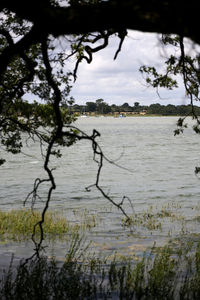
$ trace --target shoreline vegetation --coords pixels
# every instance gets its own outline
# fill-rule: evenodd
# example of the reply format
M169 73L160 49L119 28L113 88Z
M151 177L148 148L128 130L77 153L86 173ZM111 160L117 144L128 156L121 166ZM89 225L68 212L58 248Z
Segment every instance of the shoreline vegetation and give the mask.
M101 116L124 117L130 117L153 116L193 116L195 111L195 116L200 116L200 106L184 105L177 105L177 106L170 104L166 105L162 105L158 103L147 106L142 105L141 106L139 102L135 102L133 106L131 106L127 103L118 106L114 104L110 105L106 103L103 99L99 99L94 102L88 102L84 105L80 105L76 104L67 105L63 104L61 108L64 114L72 115L76 117L83 116L90 116L97 117ZM25 101L23 102L15 103L15 111L19 117L24 116L27 120L38 115L43 116L44 113L53 111L50 104L42 104L35 101L32 103Z
M175 247L169 244L159 249L154 247L147 252L136 262L127 256L120 260L114 258L111 262L107 263L106 259L100 259L97 257L87 257L86 250L82 247L80 238L77 236L71 243L70 248L66 255L64 262L57 262L54 257L48 258L45 256L39 259L33 259L27 262L23 259L15 268L12 261L0 280L0 299L11 300L34 300L38 299L47 300L52 299L56 300L77 299L116 299L133 300L146 299L158 300L162 299L177 300L195 300L199 299L200 293L200 242L193 243L189 240L180 241L179 245Z
M124 104L120 105L113 104L109 105L102 99L97 99L96 102L88 102L84 105L73 104L68 108L70 112L78 116L80 115L95 116L100 116L100 115L117 117L140 116L182 116L191 115L194 110L196 115L200 115L200 106L184 105L177 105L177 106L170 104L166 105L162 105L158 103L152 104L148 106L146 105L142 105L138 102L134 102L134 105L129 105L126 101Z
M12 261L0 279L0 299L10 300L25 299L43 299L41 300L57 299L61 300L68 299L134 299L168 299L172 300L199 299L200 295L200 244L198 236L195 238L189 233L183 235L178 238L172 238L167 244L160 247L155 246L145 249L143 254L137 257L133 256L118 256L116 252L110 260L108 256L100 257L90 252L90 246L84 241L84 232L93 228L97 225L96 221L85 214L79 224L70 224L62 214L49 211L46 217L45 230L46 239L50 241L63 240L68 244L64 261L58 261L55 256L45 256L39 259L33 259L27 262L23 260L15 267ZM12 240L18 243L29 239L32 232L32 227L39 218L39 212L28 209L19 210L0 211L0 232L1 240L6 239ZM162 208L162 216L158 211L154 217L165 218L181 219L166 207L165 212ZM135 222L141 225L141 220L136 218ZM153 225L150 230L159 229Z
M127 113L118 114L112 115L114 114L96 114L84 113L82 114L76 114L77 117L107 117L120 118L129 117L127 118L142 117L179 117L182 115L169 115L153 114L139 114L141 113L135 114L125 114Z

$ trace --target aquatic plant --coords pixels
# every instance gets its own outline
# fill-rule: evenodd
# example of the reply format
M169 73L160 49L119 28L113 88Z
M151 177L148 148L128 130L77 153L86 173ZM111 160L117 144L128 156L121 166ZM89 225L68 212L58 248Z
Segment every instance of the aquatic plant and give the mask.
M0 231L1 239L9 239L17 241L21 241L25 240L30 239L33 232L33 228L36 223L40 220L41 216L39 211L27 209L22 210L0 211ZM65 238L67 234L74 234L80 232L84 232L86 229L89 230L96 225L95 218L93 217L89 218L86 214L80 218L80 223L72 223L68 222L66 218L61 213L49 211L48 212L45 217L45 225L44 223L45 237L52 239L61 239ZM38 233L39 235L39 228Z
M71 249L67 254L65 262L62 264L58 262L53 258L49 260L45 257L39 259L35 258L27 263L21 262L15 271L11 263L10 267L4 274L0 282L0 298L5 300L32 299L60 299L122 299L127 300L148 299L193 300L199 299L200 293L200 243L182 242L175 248L169 245L159 249L154 247L143 256L137 263L125 257L121 262L115 259L109 264L104 261L94 257L90 260L86 259L83 247L80 253L78 250L82 244L78 235L71 245Z
M126 218L122 218L122 224L127 227L144 228L151 232L153 231L157 231L157 230L161 231L163 230L163 226L165 221L170 220L170 222L181 222L181 228L182 234L185 229L185 222L184 224L185 219L184 216L180 214L181 213L176 211L181 208L180 204L176 203L165 203L160 207L157 206L159 205L149 205L148 209L146 211L142 212L135 213L129 216L129 220L127 222ZM171 234L171 229L168 231L170 236Z

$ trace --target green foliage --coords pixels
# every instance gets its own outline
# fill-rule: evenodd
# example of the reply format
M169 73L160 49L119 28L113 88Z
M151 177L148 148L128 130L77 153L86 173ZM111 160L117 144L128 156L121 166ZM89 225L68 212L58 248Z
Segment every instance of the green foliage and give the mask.
M76 237L72 240L70 249L66 256L65 262L61 264L53 258L49 260L47 258L33 259L26 263L22 261L18 266L15 272L11 262L10 268L4 274L0 281L0 295L1 299L9 300L28 299L122 299L126 300L153 299L158 300L163 299L176 300L174 299L195 300L199 299L200 293L200 244L195 244L189 245L182 243L179 247L174 249L168 246L161 249L152 248L150 252L146 252L143 257L137 262L132 261L124 258L120 263L114 259L109 265L104 261L93 258L88 258L80 238Z
M143 73L148 74L146 78L146 81L148 85L150 85L155 88L160 87L164 87L170 90L171 90L176 87L178 87L177 81L171 77L166 74L164 75L160 74L156 71L155 67L151 67L141 66L139 70L143 75ZM164 62L167 64L170 62Z
M194 106L194 101L199 101L200 99L199 95L200 79L199 72L200 60L200 56L196 51L190 52L190 55L186 54L184 40L182 36L168 35L163 35L161 41L164 46L170 48L171 51L174 50L174 54L169 55L169 58L165 62L165 67L163 73L159 74L155 67L147 66L141 66L140 71L146 78L146 82L148 86L152 86L158 90L158 88L166 88L170 90L178 87L177 75L182 78L183 83L185 88L185 92L190 101L190 110L184 113L187 115L192 115L197 122L193 128L196 133L199 133L199 122L198 118L199 114L199 108ZM177 130L175 130L175 134L179 134L183 131L183 127L179 123Z
M15 154L19 153L22 149L23 143L21 135L26 133L27 138L36 139L48 144L55 132L59 122L65 125L68 125L75 120L73 116L69 114L68 107L73 100L69 96L71 88L70 81L71 81L69 73L64 71L65 66L64 62L65 58L62 51L57 51L53 42L47 41L49 58L45 56L44 44L32 44L28 50L13 58L6 71L2 74L0 84L0 141L4 149ZM0 35L0 55L14 44L16 35L18 40L28 33L31 28L31 24L26 21L20 19L15 14L4 11L1 16ZM61 139L57 139L57 143L64 146L69 146L75 142L73 134ZM31 104L24 100L27 93L37 97L40 100ZM65 110L60 111L58 103L58 98L66 106ZM45 105L40 102L45 100ZM54 65L56 67L53 71Z
M191 115L192 117L192 110L193 108L194 109L196 116L200 116L200 107L198 106L193 105L193 107L190 105L172 105L174 104L163 105L159 103L152 104L148 106L144 106L139 103L140 102L135 102L133 106L132 106L127 103L122 104L124 105L118 105L114 104L110 105L104 102L97 108L97 104L94 102L86 102L86 106L75 104L71 106L71 111L74 113L97 112L95 113L111 114L115 112L133 112L137 114L138 113L145 111L147 115L151 115L153 114L157 115L170 116L186 116Z
M33 226L39 221L41 217L38 211L33 212L30 210L21 210L17 211L13 209L12 211L6 212L0 211L0 234L6 238L11 239L17 240L21 240L30 239L31 235L33 231ZM61 217L54 213L54 214L49 212L46 216L45 227L45 231L47 235L55 236L62 236L69 232L70 226L66 220L66 219Z
M33 232L33 228L36 223L41 219L41 213L38 211L25 210L12 210L7 212L5 211L0 211L0 235L2 239L18 241L21 241L30 239ZM45 235L48 239L59 239L61 240L66 239L68 235L76 236L78 233L83 232L87 229L88 230L96 226L95 221L86 214L82 216L78 216L80 221L75 224L67 221L66 218L59 213L53 212L47 212L45 218L45 222L44 227ZM36 235L38 236L40 233L37 227Z
M93 102L86 102L86 111L89 112L95 112L97 108L97 104Z
M174 130L174 134L175 136L181 134L179 133L183 133L184 129L187 128L188 125L184 123L185 119L186 118L179 118L177 122L177 129ZM194 127L193 128L194 130Z
M110 106L106 103L105 103L103 99L97 99L95 105L96 103L96 112L99 114L106 114L110 112L111 112L111 110Z

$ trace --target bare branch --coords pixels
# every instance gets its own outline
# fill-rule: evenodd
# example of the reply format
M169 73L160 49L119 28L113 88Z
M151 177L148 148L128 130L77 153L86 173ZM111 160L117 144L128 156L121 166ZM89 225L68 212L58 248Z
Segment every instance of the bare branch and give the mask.
M122 30L124 31L120 31L118 34L118 35L120 39L119 47L118 48L115 54L114 59L115 60L116 59L118 55L121 50L124 40L128 33L127 30Z

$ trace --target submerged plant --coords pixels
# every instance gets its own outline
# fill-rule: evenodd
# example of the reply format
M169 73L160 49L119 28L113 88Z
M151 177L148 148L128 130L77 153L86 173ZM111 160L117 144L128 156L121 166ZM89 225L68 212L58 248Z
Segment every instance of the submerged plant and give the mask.
M157 205L149 205L148 209L146 211L142 212L138 212L133 214L129 216L129 220L127 221L124 217L122 220L123 225L127 227L141 229L146 229L152 233L154 231L163 231L163 229L168 222L169 225L169 222L174 225L175 221L179 228L181 224L181 227L182 233L184 233L185 227L185 219L183 215L176 211L181 208L180 204L178 203L165 203L160 207ZM172 230L171 227L168 231L168 235L171 235Z

